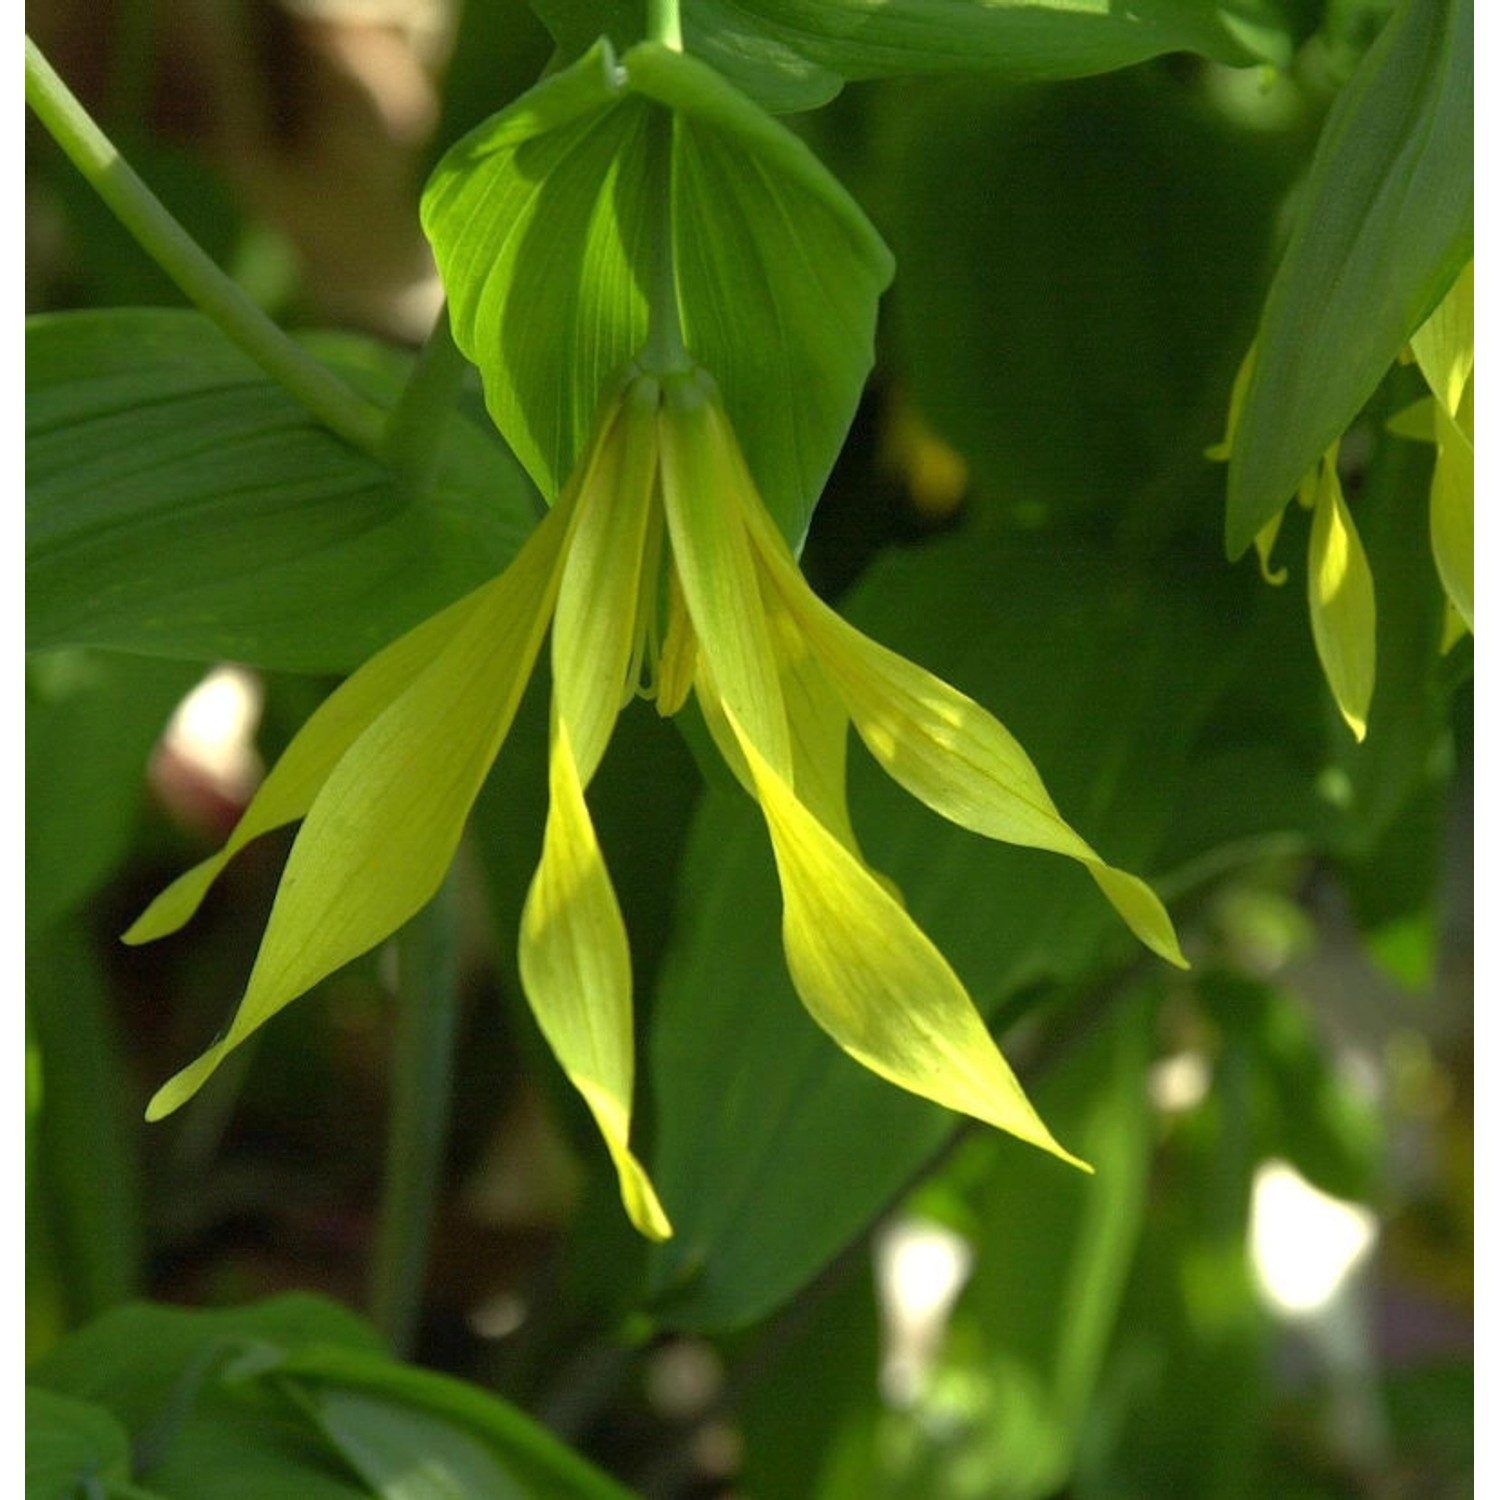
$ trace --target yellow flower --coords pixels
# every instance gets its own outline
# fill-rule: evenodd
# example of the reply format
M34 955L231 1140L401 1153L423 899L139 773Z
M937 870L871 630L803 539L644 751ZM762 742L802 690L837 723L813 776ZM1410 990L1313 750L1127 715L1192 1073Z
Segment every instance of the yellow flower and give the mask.
M711 380L701 372L658 378L634 371L607 401L580 464L552 510L505 573L386 647L321 705L272 771L222 851L175 881L126 933L127 942L149 941L184 924L229 858L260 832L303 818L245 995L227 1034L159 1091L147 1112L155 1119L184 1103L232 1048L292 999L396 930L434 895L511 720L550 624L553 680L548 817L539 866L523 911L518 958L528 999L553 1052L590 1107L616 1165L623 1202L638 1230L659 1239L672 1230L648 1178L629 1148L633 1052L628 940L585 799L622 705L638 691L672 714L694 693L718 746L765 816L783 891L785 955L798 992L813 1018L855 1059L900 1086L1012 1132L1071 1161L1030 1105L956 974L859 852L844 796L849 724L892 777L948 819L987 836L1079 859L1139 938L1174 964L1184 963L1168 915L1145 883L1106 864L1060 817L1027 754L998 722L962 693L859 634L813 595L759 496Z
M1443 649L1474 628L1474 269L1471 261L1411 340L1411 350L1433 394L1393 417L1388 427L1397 435L1436 443L1437 450L1430 495L1430 536L1434 560L1448 600L1450 618Z
M1301 506L1313 512L1308 555L1308 599L1310 623L1321 668L1341 715L1358 742L1365 738L1376 673L1376 608L1373 577L1363 547L1343 495L1337 467L1340 443L1336 442L1299 481L1296 498ZM1229 461L1257 355L1253 342L1241 362L1232 387L1224 438L1203 453L1211 461ZM1253 539L1265 582L1280 587L1288 577L1286 566L1274 570L1270 565L1285 511L1284 506L1273 514Z

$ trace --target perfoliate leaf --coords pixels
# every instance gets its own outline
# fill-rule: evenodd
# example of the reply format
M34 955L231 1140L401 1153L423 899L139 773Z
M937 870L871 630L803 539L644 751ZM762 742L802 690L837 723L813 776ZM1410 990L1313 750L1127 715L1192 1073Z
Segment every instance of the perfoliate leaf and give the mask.
M587 436L605 387L646 343L649 289L660 285L659 256L670 249L680 319L690 354L714 373L763 493L787 536L798 542L851 419L872 359L876 301L893 274L890 255L853 200L804 145L700 62L651 43L633 48L619 60L603 41L569 69L553 76L456 145L437 166L423 199L423 220L449 294L455 341L482 369L490 414L545 494L555 494Z
M1329 112L1285 254L1270 288L1256 341L1256 362L1236 432L1228 479L1227 546L1230 557L1240 556L1325 450L1342 434L1473 250L1473 0L1404 0Z

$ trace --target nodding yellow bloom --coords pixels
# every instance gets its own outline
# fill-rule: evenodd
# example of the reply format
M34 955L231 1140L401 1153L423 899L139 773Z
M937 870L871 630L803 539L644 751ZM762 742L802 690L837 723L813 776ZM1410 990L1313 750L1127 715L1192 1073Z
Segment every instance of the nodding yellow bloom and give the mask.
M1443 649L1467 632L1472 634L1474 621L1474 338L1473 317L1474 273L1472 261L1458 277L1432 315L1412 337L1410 348L1433 394L1393 418L1388 426L1398 435L1436 443L1437 450L1430 495L1430 539L1435 563L1447 597L1450 616Z
M639 692L669 715L695 694L721 753L762 810L783 889L785 957L798 992L813 1018L854 1058L894 1083L1071 1159L1037 1116L950 966L860 854L844 797L848 726L903 787L957 824L990 837L1079 859L1138 937L1172 963L1184 963L1168 914L1144 882L1106 864L1060 817L1029 758L1005 729L969 698L857 632L814 596L758 494L711 380L701 372L663 377L633 372L607 401L580 464L555 505L506 572L392 643L347 680L313 715L272 771L222 851L176 880L125 934L131 943L162 936L187 921L226 862L260 832L303 818L245 994L227 1034L159 1091L147 1112L155 1119L183 1104L236 1045L292 999L396 930L433 896L453 855L470 808L509 728L549 625L553 683L548 815L541 857L524 909L519 942L520 975L541 1030L595 1117L618 1172L623 1203L638 1230L659 1239L671 1224L629 1144L633 1065L631 980L627 936L585 798L623 704Z

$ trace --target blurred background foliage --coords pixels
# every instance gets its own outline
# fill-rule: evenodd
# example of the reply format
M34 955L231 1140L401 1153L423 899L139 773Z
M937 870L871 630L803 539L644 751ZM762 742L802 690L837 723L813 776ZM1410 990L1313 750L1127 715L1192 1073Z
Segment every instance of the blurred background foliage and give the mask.
M1290 0L1253 9L1277 70L1171 53L1104 76L1024 84L968 75L856 83L794 123L868 210L899 262L882 314L877 370L806 544L808 574L860 627L983 700L1029 748L1064 811L1109 859L1150 876L1172 906L1194 969L1180 976L1133 955L1080 872L956 833L855 763L850 794L864 845L966 980L1053 1128L1099 1168L1091 1179L878 1083L809 1026L782 967L774 875L749 802L644 704L626 713L591 798L634 944L646 1152L679 1234L648 1250L619 1215L604 1153L536 1033L518 988L513 936L542 830L546 685L535 684L478 809L457 873L462 1002L447 1145L414 1358L502 1396L631 1488L660 1497L1457 1496L1472 1493L1472 644L1438 654L1443 608L1425 541L1431 449L1386 436L1381 422L1421 390L1396 368L1344 443L1344 478L1380 590L1379 676L1367 742L1354 745L1323 687L1301 594L1224 560L1224 469L1208 462L1323 115L1390 8L1374 0ZM77 1437L113 1484L123 1448L81 1375L76 1331L131 1298L240 1312L292 1360L306 1329L360 1346L336 1308L249 1307L293 1288L363 1309L381 1189L393 1011L384 961L356 963L268 1026L179 1117L146 1128L144 1100L224 1022L251 961L287 842L274 836L246 852L179 938L131 951L116 936L168 877L211 850L331 679L433 602L329 570L327 602L311 567L305 618L247 633L243 666L74 645L57 633L27 666L27 1353L52 1405L37 1420ZM27 28L181 221L277 320L415 347L441 303L415 211L423 174L449 142L531 84L552 53L548 32L520 0L32 0ZM32 121L28 123L27 303L33 313L182 303ZM326 1467L327 1493L409 1494L371 1457L369 1411L333 1410L307 1372L283 1378L339 1461L261 1407L201 1405L204 1452L241 1455L264 1494L324 1494L301 1470L255 1469L268 1450ZM484 511L490 483L514 517L532 503L514 464L478 436L455 464L450 535L473 535L475 577L511 544ZM134 1448L162 1410L111 1406ZM147 1478L171 1495L196 1471L179 1454ZM161 1403L194 1399L164 1352ZM345 345L344 363L379 384L369 344ZM554 1492L514 1473L494 1494ZM126 646L153 651L143 605ZM195 717L173 711L213 671Z

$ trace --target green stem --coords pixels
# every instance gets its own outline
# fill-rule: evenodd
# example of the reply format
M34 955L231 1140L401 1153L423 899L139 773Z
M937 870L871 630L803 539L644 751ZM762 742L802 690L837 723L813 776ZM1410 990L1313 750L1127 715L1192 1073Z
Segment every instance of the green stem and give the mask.
M448 415L462 383L468 364L453 340L446 304L442 309L409 378L389 416L383 438L383 458L418 494L426 489L435 474Z
M679 52L683 51L683 43L680 16L680 0L647 0L647 39Z
M672 133L675 127L673 115L666 111L657 111L650 124L652 130L649 155L651 180L655 195L655 235L650 248L653 259L650 267L649 318L647 340L639 361L652 374L665 375L692 369L681 325L673 246L672 173Z
M447 1131L458 996L457 955L457 907L454 878L451 871L431 904L409 922L396 939L398 977L391 1071L391 1095L383 1199L371 1273L370 1296L372 1317L395 1354L408 1355L414 1340L421 1306L431 1228L437 1201Z
M26 39L26 101L54 139L134 238L185 295L328 429L367 454L379 455L386 419L381 409L358 395L301 349L209 258L131 168L69 90L28 35Z

